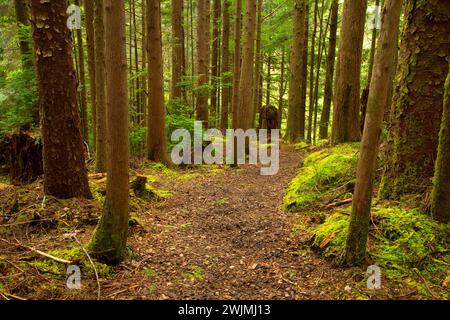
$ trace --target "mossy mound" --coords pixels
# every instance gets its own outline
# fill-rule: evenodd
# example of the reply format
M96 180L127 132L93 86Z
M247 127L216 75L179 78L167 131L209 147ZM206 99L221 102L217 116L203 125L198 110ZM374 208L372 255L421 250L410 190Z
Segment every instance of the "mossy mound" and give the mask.
M284 199L284 205L288 210L293 211L301 209L311 205L317 200L330 199L346 190L338 190L339 187L354 184L357 163L358 157L359 143L352 143L350 144L344 144L329 148L311 154L303 161L303 166L288 186Z
M386 208L378 206L373 208L368 248L368 253L370 260L379 265L387 278L405 284L420 287L424 292L422 277L429 283L436 287L436 292L442 289L443 283L450 275L450 239L449 235L450 225L443 225L436 222L429 216L420 212L416 209L404 209L397 207ZM338 262L344 253L349 223L349 214L335 213L326 219L325 223L313 229L314 240L313 246L319 249L324 256Z

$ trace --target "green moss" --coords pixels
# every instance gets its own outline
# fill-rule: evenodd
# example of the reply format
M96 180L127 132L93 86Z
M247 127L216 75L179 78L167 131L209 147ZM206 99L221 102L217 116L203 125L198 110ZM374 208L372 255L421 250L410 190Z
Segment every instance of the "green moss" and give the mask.
M178 176L178 172L169 168L163 164L161 163L150 162L146 162L144 166L144 169L149 169L154 171L159 172L165 175L174 177L177 176Z
M189 271L184 272L183 275L186 279L187 278L192 281L203 281L204 279L204 271L201 267L197 266L192 266Z
M359 148L359 143L353 143L349 144L344 144L331 148L322 150L311 154L303 161L303 166L299 171L296 177L292 180L287 189L284 199L284 204L287 209L292 211L310 206L315 201L334 194L337 187L350 183L355 180L355 176L357 161L357 155Z
M156 271L152 269L144 269L142 273L143 273L143 275L149 278L153 278L159 276L159 273Z
M389 279L404 284L404 283L420 287L423 283L421 279L422 275L430 285L436 286L436 292L442 291L442 283L450 274L450 269L448 263L450 259L450 241L448 236L449 224L445 225L439 224L429 216L422 213L415 209L404 209L396 207L389 208L377 206L372 210L372 224L369 237L368 253L375 263L381 267L384 275ZM328 218L323 224L311 230L314 236L313 246L318 247L324 256L338 261L344 252L348 232L349 216L336 213Z

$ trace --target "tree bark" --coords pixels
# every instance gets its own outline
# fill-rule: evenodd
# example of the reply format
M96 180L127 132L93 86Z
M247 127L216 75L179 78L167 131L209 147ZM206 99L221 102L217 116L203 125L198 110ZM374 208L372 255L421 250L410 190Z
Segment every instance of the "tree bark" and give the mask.
M209 76L210 44L210 4L209 0L198 0L197 19L197 65L198 87L196 111L196 119L203 122L204 127L208 127L209 113L208 109L209 89L208 87L209 83Z
M105 31L103 18L104 0L94 0L94 13L95 43L95 69L96 101L96 127L97 125L96 134L96 162L95 166L97 172L106 172L106 125L105 76Z
M313 29L311 37L310 58L310 62L309 97L308 121L307 140L306 138L307 143L311 143L312 141L313 113L314 115L314 77L315 55L315 45L317 26L318 4L318 0L314 0L314 12Z
M96 106L96 94L95 57L95 42L94 19L94 0L84 0L85 15L86 31L86 36L88 59L88 70L90 86L91 114L92 112L92 129L93 133L94 151L96 148L97 131Z
M360 155L357 168L356 181L348 236L346 244L345 259L345 264L350 265L358 264L364 261L370 221L370 216L372 197L373 183L376 166L384 115L384 111L388 97L389 89L389 80L394 70L393 60L396 48L396 42L402 5L402 0L386 0L383 10L382 21L382 26L380 36L380 42L375 54L374 61L374 72L372 78L368 101L365 126L360 151Z
M238 128L238 111L239 95L238 97L239 89L240 78L241 68L241 36L242 4L242 0L237 0L236 4L235 21L235 27L234 34L235 42L233 70L233 84L232 107L232 125L233 129Z
M450 20L450 2L442 0L430 1L415 1L411 0L406 2L405 13L405 26L402 38L391 119L385 163L385 168L380 188L380 196L385 199L398 199L401 195L411 193L421 193L430 187L434 169L434 162L436 158L442 114L442 105L445 79L448 72L448 64L445 57L450 56L450 39L448 35L448 27Z
M449 72L446 83L444 96L443 113L439 142L438 154L435 167L434 184L432 195L432 204L431 209L433 218L443 223L447 223L450 222L450 161L450 153L450 72Z
M172 49L172 74L171 97L171 101L176 103L176 102L183 98L182 88L180 85L184 71L183 69L184 51L183 43L184 43L183 11L183 1L177 0L172 0Z
M29 41L24 31L24 27L30 26L30 15L28 3L28 0L14 0L16 18L19 30L19 37L20 51L22 58L22 65L25 67L33 67L33 55L31 50Z
M222 49L222 94L221 117L220 126L222 133L228 128L229 114L231 87L229 72L230 72L230 54L229 50L230 26L230 0L224 0L223 5L223 16L222 39L223 44Z
M331 103L333 95L333 82L335 61L336 51L336 43L338 19L338 12L339 4L338 0L333 0L331 11L330 31L330 35L329 44L325 85L324 94L324 100L320 123L320 130L319 135L320 139L327 139L328 137L329 120L330 120Z
M238 99L239 119L238 118L239 123L238 127L244 130L244 131L253 127L252 123L252 93L254 65L253 63L255 42L256 24L256 0L246 0L246 11L244 19L244 46L242 64L239 87Z
M149 59L148 63L149 69L149 101L148 124L147 151L147 158L152 161L169 164L167 152L167 145L165 131L165 118L164 95L163 70L161 29L160 4L160 0L148 0L147 10L148 20L148 28L147 32L148 36Z
M332 140L332 144L335 144L352 141L358 141L360 138L359 115L360 105L360 77L365 18L367 5L367 0L345 0L344 5L342 26L340 36L339 61L337 67L337 72L335 86Z
M101 261L106 263L115 264L123 260L127 251L126 245L128 232L129 208L129 151L128 128L128 104L126 50L125 11L124 0L105 0L105 21L106 31L105 36L106 70L107 74L106 83L106 99L108 108L107 113L108 158L107 173L107 184L106 197L103 212L90 244L90 251Z
M293 20L293 35L291 48L290 69L289 94L288 101L288 113L286 139L291 142L295 142L304 139L305 123L305 107L304 100L302 104L303 91L306 86L304 75L305 70L304 65L305 54L304 56L306 36L304 28L305 28L305 19L307 19L306 10L306 0L296 0L294 5Z
M36 52L36 60L39 94L39 100L42 116L42 136L44 148L43 152L44 172L44 190L46 194L59 198L86 197L91 197L88 183L87 172L84 157L84 149L80 127L80 116L76 106L77 99L75 71L73 66L71 34L66 24L68 17L66 12L67 8L67 2L62 0L56 0L49 2L45 2L38 0L32 0L31 5L34 47Z
M263 55L261 47L262 27L262 10L263 0L257 0L257 25L256 38L255 61L255 65L253 93L253 106L252 120L254 124L256 118L256 114L260 111L260 99L262 88L262 61Z
M218 92L217 80L219 75L219 66L220 52L219 48L220 40L220 31L219 22L221 14L221 5L220 0L213 0L213 22L212 45L212 50L211 73L211 107L213 124L215 125L218 114L219 99Z

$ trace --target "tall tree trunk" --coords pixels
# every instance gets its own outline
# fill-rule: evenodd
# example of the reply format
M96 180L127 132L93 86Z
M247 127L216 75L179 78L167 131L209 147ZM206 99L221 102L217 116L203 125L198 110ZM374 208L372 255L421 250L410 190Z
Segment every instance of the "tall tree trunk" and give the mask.
M271 53L269 50L267 59L267 67L266 86L266 105L267 107L270 106L270 99L271 93L270 95L271 85L271 77L272 59Z
M183 97L182 88L180 84L182 80L183 70L184 51L183 44L184 40L183 19L183 1L177 0L172 0L172 49L172 68L171 101L175 102Z
M106 196L103 212L90 244L90 251L103 262L114 264L123 260L127 251L126 245L128 232L129 208L129 157L128 122L128 104L127 81L125 14L124 0L105 0L106 52L107 90L106 95L108 109L107 113L108 157L107 187Z
M439 133L441 121L444 85L448 69L446 57L450 56L450 39L448 35L448 27L450 20L450 2L445 0L427 1L415 1L411 0L406 2L405 13L405 21L406 25L403 32L398 66L388 142L388 149L385 168L380 188L380 194L382 198L397 199L403 194L423 192L430 186L434 168L434 159L436 159Z
M445 88L443 110L443 114L439 142L438 154L435 167L434 181L434 186L432 194L432 202L431 209L433 218L443 223L447 223L450 222L450 158L450 81L450 72L449 72L446 83Z
M280 75L279 94L278 105L279 117L278 122L281 129L281 125L283 117L284 102L285 86L284 84L285 80L285 61L286 51L284 45L282 48L282 53L280 65Z
M236 4L235 23L234 37L235 41L234 49L233 76L233 84L232 107L232 126L234 129L238 128L238 121L239 113L238 109L239 97L239 88L241 68L241 43L242 11L242 0L237 0Z
M345 0L344 5L342 26L340 36L339 61L337 67L337 72L335 86L332 140L333 144L352 141L356 141L360 139L359 115L360 99L360 77L365 18L367 5L367 0Z
M221 115L220 128L223 133L228 127L229 116L230 96L231 93L230 88L230 78L229 74L230 70L230 54L229 49L230 27L230 0L224 0L223 5L223 11L222 42L223 43L222 50L222 98Z
M302 104L303 91L306 86L304 75L305 69L304 67L306 34L304 29L305 27L305 20L307 20L306 9L306 0L296 0L294 5L293 18L293 35L291 48L290 69L289 94L288 103L288 113L286 139L291 142L295 142L304 139L305 123L305 107L304 100Z
M42 115L42 136L44 148L43 154L44 166L44 190L46 194L59 198L86 197L91 197L88 182L80 124L80 117L76 105L77 100L75 70L73 66L71 34L66 25L68 17L66 12L67 8L67 2L63 0L56 0L49 2L45 2L38 0L32 0L31 5L34 47L36 52L36 60L39 91L39 101ZM44 28L45 24L49 28Z
M161 30L160 4L159 0L148 0L148 9L147 13L148 17L148 37L149 59L148 63L149 69L149 102L148 123L147 156L149 160L166 164L170 164L167 153L167 145L165 131L165 118L164 95L163 72L162 47Z
M134 58L135 84L135 93L136 115L136 124L139 125L141 121L142 116L141 103L140 98L141 100L141 89L139 71L139 57L138 42L137 37L138 29L136 17L136 0L131 0L132 9L132 13L131 11L133 23L134 28L133 28Z
M393 63L396 46L397 34L399 30L399 23L402 4L402 0L387 0L383 10L382 23L382 27L380 35L380 43L376 51L374 62L374 71L369 92L366 122L360 149L360 155L357 168L355 191L353 197L353 203L345 254L345 263L348 265L353 265L361 263L365 259L367 241L369 229L374 175L375 173L381 133L383 124L384 112L389 91L389 81L391 74L395 71Z
M320 123L320 130L319 135L320 139L327 139L328 137L329 120L330 120L331 103L333 94L333 82L335 61L336 49L336 41L338 20L338 16L339 0L333 0L331 11L330 34L329 44L325 85L324 94L324 100Z
M96 171L99 172L106 172L106 113L105 80L105 31L103 19L103 0L94 0L94 11L95 19L94 17L95 39L95 74L96 96L96 123L97 127L96 132Z
M218 90L217 81L219 74L219 40L220 34L219 21L221 14L221 5L220 0L213 0L213 22L212 45L212 50L211 73L211 108L213 124L215 125L218 113Z
M78 56L79 74L78 83L81 87L80 94L80 99L79 103L81 119L81 124L82 134L84 141L89 142L89 130L87 110L87 95L86 91L85 68L84 56L83 41L83 37L81 28L76 30L77 46ZM75 0L75 5L80 6L80 0Z
M91 110L92 116L92 128L93 136L94 150L96 149L97 129L97 125L96 112L97 108L96 97L96 78L95 73L96 69L95 56L95 42L94 19L94 0L84 0L85 17L86 29L86 36L88 59L88 69L90 89Z
M209 0L198 0L197 17L197 64L198 68L197 72L198 78L198 87L196 111L196 119L203 122L204 127L208 127L208 106L209 90L208 86L209 82L209 71L210 49L209 51L210 43L210 4Z
M307 143L311 143L312 141L313 113L314 115L314 77L315 55L315 44L317 28L318 4L318 0L314 0L314 12L313 29L311 37L310 60L310 76L309 83L310 81L309 90L309 99L308 120Z
M24 31L24 27L28 27L30 24L30 14L28 4L30 0L14 0L15 9L17 24L18 24L19 32L20 51L22 59L22 63L24 67L33 67L33 57L29 41Z
M147 70L148 63L148 59L147 52L148 51L147 44L147 18L146 14L147 10L147 5L146 0L142 0L141 8L142 16L143 16L142 21L142 63L142 70ZM142 120L140 124L141 125L145 126L147 117L148 85L147 77L145 71L141 77L142 90L141 99ZM141 150L145 150L145 145L143 145Z
M303 55L302 66L303 70L302 71L302 83L303 83L301 91L301 106L300 110L302 119L305 119L301 124L302 139L304 139L305 135L306 110L306 106L308 77L308 60L309 26L309 22L310 8L307 0L306 2L305 25L305 29L304 31L305 35L303 43L303 50L302 57Z
M257 28L255 56L255 67L253 93L253 109L252 120L255 124L256 115L260 110L260 99L262 88L261 84L262 82L262 61L263 55L261 47L262 27L262 10L263 0L257 0Z
M254 66L253 62L255 42L256 26L256 0L246 0L246 11L244 19L244 44L242 64L239 87L238 100L239 128L246 130L253 127L252 122L252 91Z

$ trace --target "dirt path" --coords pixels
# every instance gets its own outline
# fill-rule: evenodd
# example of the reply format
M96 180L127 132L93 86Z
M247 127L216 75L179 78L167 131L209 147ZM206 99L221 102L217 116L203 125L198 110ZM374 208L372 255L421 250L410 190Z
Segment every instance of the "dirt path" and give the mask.
M132 233L130 243L136 253L130 266L124 266L129 271L122 274L120 281L116 278L105 284L107 295L118 298L175 299L319 299L337 298L345 285L339 270L334 269L307 250L300 238L292 234L292 215L281 210L284 189L293 177L300 162L300 154L287 147L283 147L280 156L280 172L274 176L261 176L258 167L249 165L236 169L229 169L214 175L203 175L188 181L171 181L160 184L176 191L176 195L155 206L154 210L137 214L147 233Z

